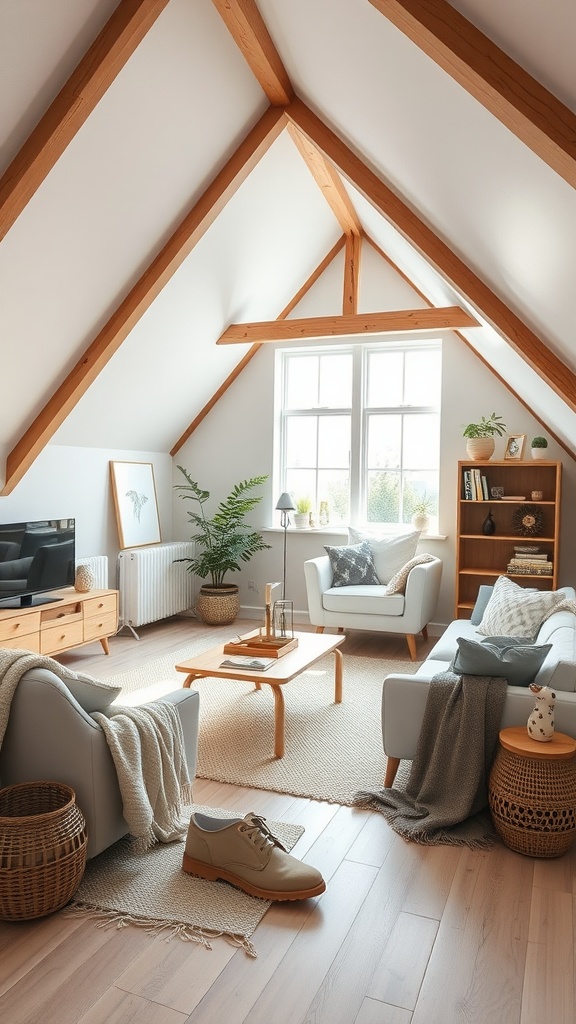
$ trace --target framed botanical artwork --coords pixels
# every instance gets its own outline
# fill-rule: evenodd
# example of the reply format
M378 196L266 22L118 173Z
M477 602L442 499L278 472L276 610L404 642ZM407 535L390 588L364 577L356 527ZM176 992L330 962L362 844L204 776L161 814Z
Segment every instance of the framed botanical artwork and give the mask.
M526 438L526 434L513 434L507 436L504 457L507 460L522 460Z
M153 469L152 463L125 462L110 462L111 480L120 544L122 549L158 543L161 541L159 517Z

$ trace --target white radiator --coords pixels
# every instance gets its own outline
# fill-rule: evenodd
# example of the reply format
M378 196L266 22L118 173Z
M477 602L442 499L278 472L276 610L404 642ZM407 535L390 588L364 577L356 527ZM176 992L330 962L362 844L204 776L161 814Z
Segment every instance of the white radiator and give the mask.
M77 557L75 563L76 568L80 565L85 565L89 567L94 577L94 589L109 589L108 568L108 559L106 555L97 555L99 556Z
M194 576L187 571L187 563L175 563L176 559L190 557L194 554L194 544L190 542L171 542L121 551L118 556L118 587L120 594L120 622L130 627L142 625L165 618L192 607L194 602Z

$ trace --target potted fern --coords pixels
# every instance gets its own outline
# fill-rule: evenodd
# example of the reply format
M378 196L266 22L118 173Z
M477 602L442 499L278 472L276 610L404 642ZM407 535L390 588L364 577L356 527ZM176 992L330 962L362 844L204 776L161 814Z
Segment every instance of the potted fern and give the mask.
M237 585L226 582L226 574L241 570L241 562L247 563L256 552L270 547L258 531L254 530L244 521L247 514L262 500L262 496L249 493L266 482L268 476L258 476L242 481L234 486L228 496L219 503L215 512L209 517L204 507L210 498L210 493L199 486L184 467L178 466L186 481L185 485L174 485L182 499L194 502L194 508L186 513L196 531L191 538L198 551L194 556L176 560L188 563L187 570L210 582L202 585L195 611L204 623L222 625L234 622L240 607Z
M502 422L502 418L493 412L489 417L482 416L479 422L468 424L463 431L463 435L467 440L467 454L472 461L489 459L493 453L495 448L494 435L503 436L507 430L506 425Z

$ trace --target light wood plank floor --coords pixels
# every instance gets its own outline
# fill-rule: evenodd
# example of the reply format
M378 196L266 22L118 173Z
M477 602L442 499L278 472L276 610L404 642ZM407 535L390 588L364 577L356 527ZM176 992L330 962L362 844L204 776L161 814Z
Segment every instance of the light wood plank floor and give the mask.
M576 850L552 862L521 857L501 845L488 852L404 843L378 813L199 780L194 793L197 802L299 822L307 829L293 852L319 867L328 883L326 892L316 900L286 905L274 903L253 935L257 960L217 939L211 951L191 943L148 936L137 928L100 929L91 921L65 918L61 913L30 923L0 923L0 1019L11 1024L129 1024L328 1024L573 1024L575 1017L574 935L576 879ZM142 628L138 642L126 632L112 639L110 658L94 643L61 658L72 668L103 678L180 648L194 636L210 635L210 629L188 618L177 618ZM383 659L407 657L404 639L360 633L347 637L342 652ZM424 655L432 640L418 649Z

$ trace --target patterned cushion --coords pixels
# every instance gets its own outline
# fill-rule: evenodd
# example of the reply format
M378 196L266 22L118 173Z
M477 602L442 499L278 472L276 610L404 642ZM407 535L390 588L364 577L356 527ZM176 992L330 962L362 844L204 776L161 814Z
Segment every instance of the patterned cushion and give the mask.
M333 572L332 587L339 587L357 585L378 585L380 582L376 573L369 543L365 542L351 546L324 546L329 556Z
M509 685L528 687L535 677L551 648L551 644L538 646L527 644L524 639L519 643L520 638L508 637L488 638L480 643L461 637L457 639L458 649L450 669L458 674L506 678ZM491 643L493 638L498 643Z
M349 540L356 544L367 540L371 548L374 565L379 582L387 585L391 580L416 553L416 549L420 535L420 531L411 530L403 533L386 535L367 532L363 533L353 528L349 528Z
M386 594L404 593L409 574L413 567L419 564L426 563L434 560L432 555L424 553L409 560L392 578L387 585L385 591Z
M566 595L562 592L549 592L525 589L506 577L499 577L494 585L494 589L477 629L477 633L487 636L505 635L510 636L518 636L534 638L537 634L542 623L558 606L566 601Z

